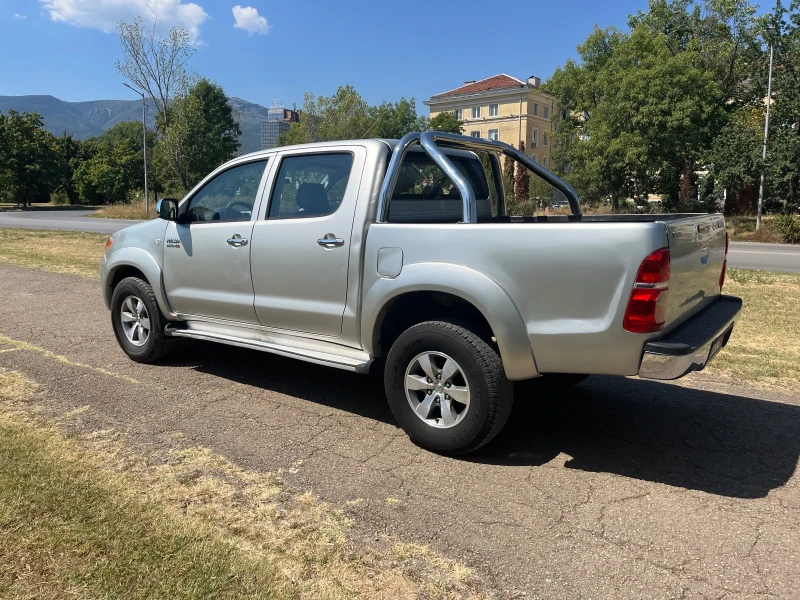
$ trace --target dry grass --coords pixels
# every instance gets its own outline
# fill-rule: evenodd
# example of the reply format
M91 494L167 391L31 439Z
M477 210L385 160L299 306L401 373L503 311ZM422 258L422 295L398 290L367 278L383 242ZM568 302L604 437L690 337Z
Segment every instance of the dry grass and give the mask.
M362 598L475 598L477 582L472 571L460 564L440 557L426 547L381 539L378 549L354 547L348 536L350 519L312 495L288 489L279 475L248 472L204 448L180 446L159 455L135 454L117 431L101 431L64 438L63 430L73 419L82 419L90 409L85 406L61 416L59 429L36 416L36 386L17 373L0 370L0 529L4 535L0 550L0 585L4 598L112 597L117 598L257 598L261 597L327 599Z
M92 278L99 278L99 262L105 250L107 235L90 233L15 229L0 229L0 261L27 267L32 267L54 272L74 274Z
M783 238L774 226L774 217L770 216L763 216L761 228L757 232L755 228L756 222L756 216L730 216L725 218L727 230L731 241L745 241L771 243L784 243Z
M135 203L123 203L104 206L88 215L87 216L95 218L120 219L129 220L143 220L156 218L158 216L153 202L150 203L150 209L149 213L145 212L143 202Z
M744 302L743 312L735 327L729 343L708 366L709 371L727 374L734 378L796 389L800 388L800 275L734 269L730 269L726 278L725 293L741 297Z

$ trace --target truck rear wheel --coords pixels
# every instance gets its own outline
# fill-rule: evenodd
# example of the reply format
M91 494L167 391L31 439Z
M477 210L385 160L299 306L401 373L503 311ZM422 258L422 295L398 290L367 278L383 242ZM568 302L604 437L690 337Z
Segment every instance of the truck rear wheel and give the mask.
M388 401L394 417L414 442L433 451L454 455L471 452L492 440L500 431L509 417L513 401L513 387L505 375L500 356L488 343L464 327L444 321L428 321L413 326L400 335L391 348L386 361L384 380Z
M155 362L167 356L174 347L175 341L164 335L166 321L159 309L152 287L145 281L136 277L129 277L122 280L114 289L111 302L111 315L114 332L120 346L132 360L143 363Z

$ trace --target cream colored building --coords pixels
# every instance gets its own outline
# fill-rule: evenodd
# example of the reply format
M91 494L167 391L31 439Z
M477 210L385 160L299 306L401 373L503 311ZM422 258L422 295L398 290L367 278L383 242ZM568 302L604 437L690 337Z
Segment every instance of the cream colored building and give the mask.
M519 141L525 141L526 153L548 167L553 143L550 134L553 129L553 118L556 107L554 98L540 90L541 80L534 76L525 81L503 74L481 80L465 82L461 87L435 95L423 103L429 107L431 118L445 111L455 112L459 120L463 121L462 134L489 139L497 139L519 149Z

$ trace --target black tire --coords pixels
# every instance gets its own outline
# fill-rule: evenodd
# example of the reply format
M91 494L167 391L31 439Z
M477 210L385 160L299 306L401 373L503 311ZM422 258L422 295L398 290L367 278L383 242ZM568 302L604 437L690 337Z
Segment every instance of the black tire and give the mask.
M111 303L111 317L113 329L119 345L132 360L142 363L150 363L163 359L173 350L176 341L164 335L164 327L167 322L159 308L152 288L146 281L135 277L128 277L119 282L113 291ZM132 295L144 302L150 324L150 330L144 345L137 346L128 339L124 332L121 313L122 303Z
M492 440L502 429L509 417L513 402L513 388L506 376L498 352L479 336L465 328L445 321L428 321L413 326L400 335L391 348L386 360L384 383L389 405L395 418L413 441L421 446L439 453L451 455L465 454L475 450ZM407 370L417 356L427 351L443 353L455 360L469 388L469 403L465 416L452 427L440 428L431 425L416 414L406 395L405 380Z

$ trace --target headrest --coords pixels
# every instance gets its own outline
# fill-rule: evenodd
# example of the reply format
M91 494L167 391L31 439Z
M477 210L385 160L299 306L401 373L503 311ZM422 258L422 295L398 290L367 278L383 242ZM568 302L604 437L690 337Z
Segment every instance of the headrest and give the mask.
M331 209L324 186L317 183L302 183L297 190L296 203L299 208L303 209L304 213L311 215L326 215L330 213Z

